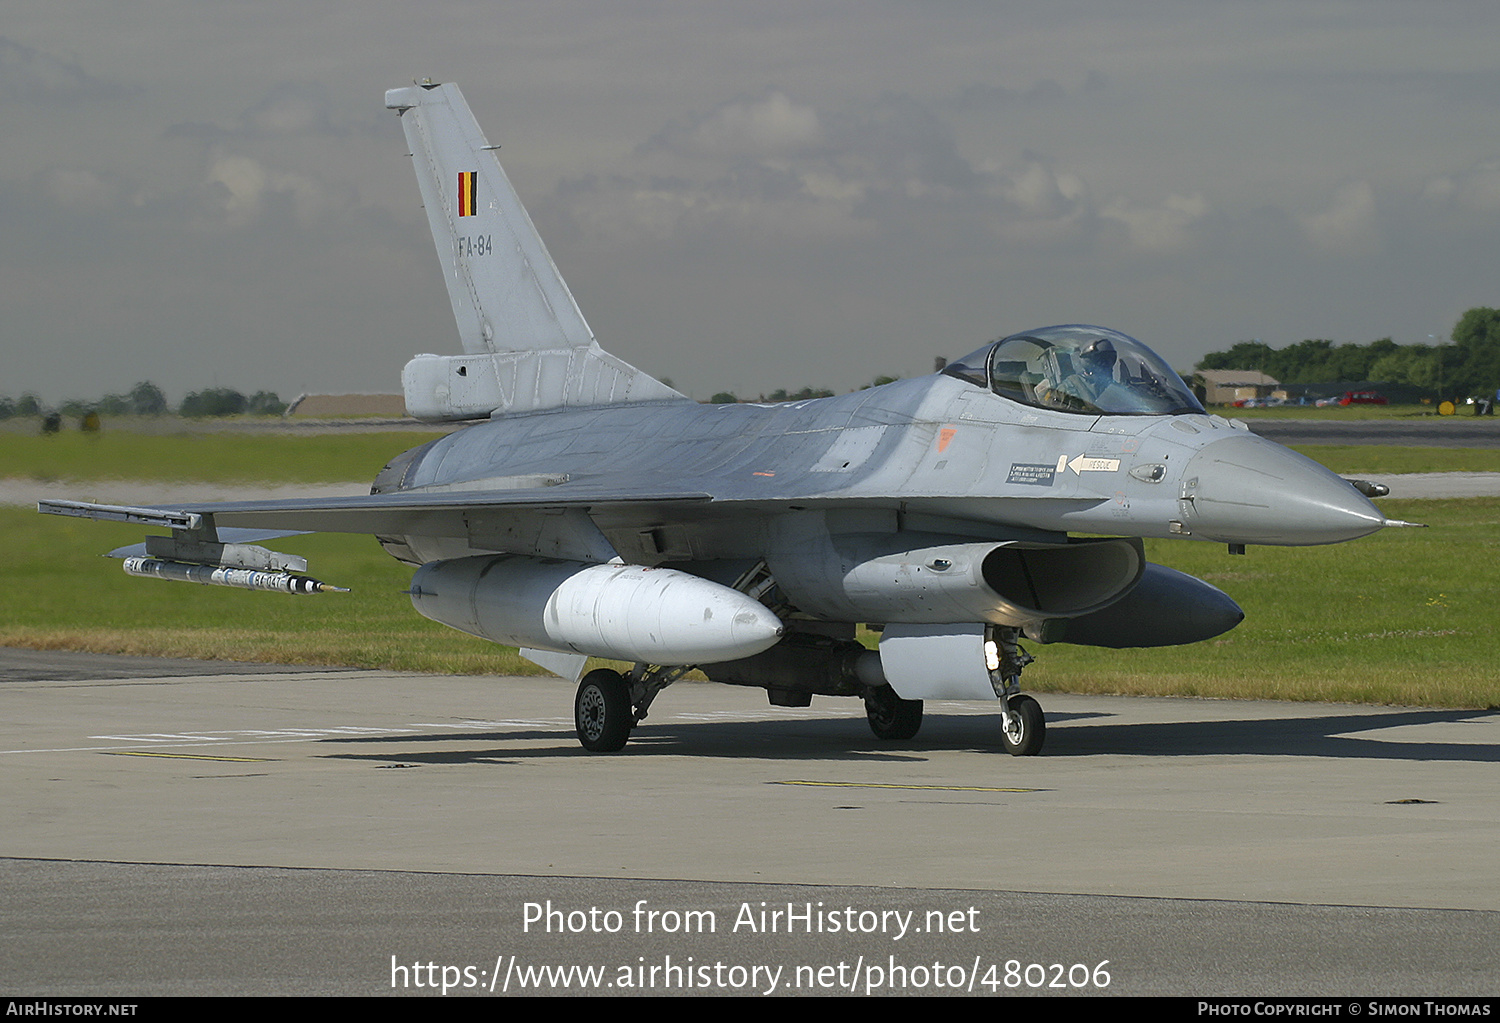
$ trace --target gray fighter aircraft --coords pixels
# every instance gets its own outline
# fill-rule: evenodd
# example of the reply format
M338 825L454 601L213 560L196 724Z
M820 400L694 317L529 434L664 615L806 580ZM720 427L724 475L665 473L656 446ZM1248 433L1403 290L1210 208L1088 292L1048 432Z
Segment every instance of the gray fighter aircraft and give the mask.
M919 730L924 699L983 699L998 703L1003 748L1018 755L1040 751L1046 726L1040 706L1018 686L1029 657L1020 640L1126 647L1192 643L1223 633L1242 620L1241 608L1212 585L1144 560L1141 537L1178 537L1243 546L1335 544L1393 525L1351 482L1204 409L1177 375L1146 346L1116 331L1074 324L1003 336L931 375L836 397L791 403L702 406L601 349L456 86L423 82L385 95L404 125L465 353L415 356L402 373L408 411L421 420L476 423L398 456L381 471L368 497L234 502L148 509L48 500L40 511L144 523L172 531L116 553L133 574L305 592L327 587L301 575L306 563L250 542L304 531L372 532L394 557L417 568L409 591L417 611L442 624L504 644L574 683L577 736L591 752L620 750L659 692L695 666L714 681L765 688L774 705L806 706L814 694L862 697L875 735L905 741ZM588 655L630 662L632 671L583 670ZM881 633L877 652L854 640L860 622Z

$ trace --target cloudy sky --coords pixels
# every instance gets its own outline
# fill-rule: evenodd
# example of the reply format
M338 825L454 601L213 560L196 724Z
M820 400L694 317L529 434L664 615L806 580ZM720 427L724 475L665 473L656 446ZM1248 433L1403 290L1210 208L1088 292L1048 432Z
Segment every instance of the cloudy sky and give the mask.
M287 0L5 0L0 40L0 395L89 398L153 379L176 401L189 389L393 391L411 354L459 350L397 117L383 108L383 90L422 77L459 82L605 348L699 397L813 385L847 391L880 374L914 375L1013 331L1062 322L1099 322L1139 337L1184 370L1205 352L1245 339L1427 342L1473 305L1500 305L1500 7L1491 0L1012 0L764 0L710 3L622 0L291 2Z

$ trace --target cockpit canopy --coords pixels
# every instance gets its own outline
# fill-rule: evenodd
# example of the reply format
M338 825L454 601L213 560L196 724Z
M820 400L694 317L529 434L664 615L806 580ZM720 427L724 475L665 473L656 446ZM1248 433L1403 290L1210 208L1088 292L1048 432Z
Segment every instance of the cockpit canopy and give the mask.
M989 389L1004 397L1035 407L1094 415L1163 415L1204 412L1203 408L1179 376L1163 360L1142 343L1116 331L1088 325L1060 325L1017 334L990 343L965 358L949 364L943 372Z

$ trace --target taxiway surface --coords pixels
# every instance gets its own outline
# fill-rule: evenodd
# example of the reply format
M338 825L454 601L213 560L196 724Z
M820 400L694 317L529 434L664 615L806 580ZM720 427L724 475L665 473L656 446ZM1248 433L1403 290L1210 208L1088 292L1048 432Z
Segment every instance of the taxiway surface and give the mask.
M1500 975L1500 885L1493 876L1500 818L1493 781L1500 754L1500 713L1320 705L1047 695L1047 755L1019 760L995 751L993 708L934 702L918 740L893 745L872 739L854 700L818 700L809 709L770 708L759 691L681 683L666 692L621 755L587 756L572 736L571 687L559 680L478 678L0 651L0 773L0 911L7 944L0 989L23 994L430 993L396 966L452 963L490 979L525 964L667 968L652 991L755 990L749 971L694 987L686 962L795 967L915 966L929 983L939 962L1008 990L1094 990L1086 985L1029 988L1026 965L1106 966L1112 993L1494 995ZM562 915L559 932L525 924L528 903L564 914L617 911L620 930ZM743 926L742 913L791 908L793 918ZM645 932L634 912L640 902L663 915ZM614 973L600 991L635 990Z

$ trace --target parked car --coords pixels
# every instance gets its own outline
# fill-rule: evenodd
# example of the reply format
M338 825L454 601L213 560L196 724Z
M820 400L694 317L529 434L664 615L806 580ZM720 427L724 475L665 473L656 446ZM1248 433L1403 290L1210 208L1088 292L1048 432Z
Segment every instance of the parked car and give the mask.
M1388 404L1388 399L1375 391L1367 390L1363 391L1346 391L1339 395L1318 399L1315 404L1319 407L1324 407L1333 405L1346 406L1357 404L1384 405Z

